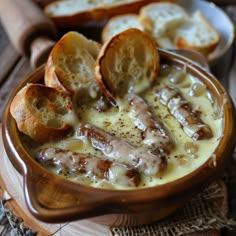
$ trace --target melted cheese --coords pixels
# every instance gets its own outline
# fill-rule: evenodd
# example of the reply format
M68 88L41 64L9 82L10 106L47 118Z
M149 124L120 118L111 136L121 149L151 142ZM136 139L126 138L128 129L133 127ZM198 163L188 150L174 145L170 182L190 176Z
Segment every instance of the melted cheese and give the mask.
M163 184L180 178L190 173L196 169L209 159L215 155L214 151L218 144L222 135L222 118L220 113L214 100L205 87L201 90L193 94L193 84L196 88L196 83L202 84L199 80L191 75L186 73L185 71L181 72L182 79L179 79L180 72L175 68L170 68L170 74L160 72L155 85L150 89L142 93L141 96L144 97L151 107L153 114L162 121L170 133L175 143L174 147L168 156L168 163L167 170L161 178L153 176L151 177L142 176L142 182L139 187L148 187ZM141 131L136 128L130 116L128 109L128 104L126 99L119 99L118 103L119 107L114 107L104 112L100 112L94 109L94 102L85 104L78 109L77 113L80 117L80 122L77 118L73 121L69 119L76 131L81 123L90 123L111 133L118 137L124 138L134 145L142 145ZM179 123L169 112L167 107L162 104L156 95L156 91L164 85L172 85L178 88L186 99L191 103L193 109L201 112L201 120L209 126L213 132L213 137L206 140L200 140L194 141L186 135ZM100 152L96 150L88 143L83 140L78 140L75 134L57 143L49 143L37 148L53 146L81 153L88 153L101 156ZM116 185L115 186L103 180L89 180L84 177L77 176L70 180L98 187L111 188L115 188L119 189L124 187ZM176 73L178 80L173 79ZM118 168L117 175L121 174Z

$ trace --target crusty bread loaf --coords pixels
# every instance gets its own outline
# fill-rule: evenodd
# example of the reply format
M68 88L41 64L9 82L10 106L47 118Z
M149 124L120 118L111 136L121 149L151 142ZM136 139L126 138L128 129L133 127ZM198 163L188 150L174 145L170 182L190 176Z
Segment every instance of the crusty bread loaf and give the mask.
M116 102L116 98L124 96L127 92L140 93L149 87L154 81L157 76L160 64L160 60L154 39L149 36L144 32L134 28L131 28L116 35L105 43L99 53L95 66L95 70L96 78L100 88L104 93L109 101L115 104Z
M20 90L14 98L12 102L10 107L10 111L12 115L16 121L18 129L25 134L29 136L34 140L41 142L53 141L61 138L66 136L70 132L72 128L72 124L68 123L69 117L73 115L72 103L70 97L64 93L56 89L47 87L41 84L28 84Z
M139 29L143 31L143 27L139 22L139 15L137 14L123 14L125 15L115 16L111 18L103 29L102 32L102 41L105 42L117 34L127 29L131 28L135 28Z
M162 1L164 0L62 0L60 1L54 2L48 5L44 9L45 13L60 27L72 27L82 25L89 22L94 21L101 21L112 17L117 15L131 13L137 13L141 7L149 3ZM174 2L175 0L169 0Z
M72 31L65 34L56 44L52 50L47 61L45 71L45 85L69 92L70 94L74 96L78 99L82 99L84 97L89 96L95 98L98 90L95 78L94 69L94 64L101 46L97 42L87 39L84 35Z
M177 30L175 42L177 48L182 48L196 50L207 56L210 53L214 50L219 43L220 39L220 35L219 34L212 26L209 22L200 11L196 11L193 15L191 19L187 21Z

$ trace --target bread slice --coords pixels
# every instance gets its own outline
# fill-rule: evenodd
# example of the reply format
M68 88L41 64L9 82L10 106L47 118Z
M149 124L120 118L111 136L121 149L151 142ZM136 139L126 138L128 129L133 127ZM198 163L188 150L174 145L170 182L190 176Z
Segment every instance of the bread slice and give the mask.
M104 27L102 31L102 41L105 42L117 34L127 29L132 28L136 28L142 30L143 30L143 26L139 23L139 15L137 14L124 14L122 15L116 16L111 18Z
M177 48L180 48L196 50L200 52L206 56L210 53L215 50L220 41L220 36L219 34L200 11L196 11L192 16L191 20L186 21L184 25L177 30L176 39L175 44Z
M134 28L130 28L116 35L105 43L99 53L95 66L95 72L97 81L100 88L111 103L116 104L116 99L123 96L128 93L140 93L149 87L154 81L157 76L160 64L159 54L156 48L156 44L153 38L152 38L142 31Z
M92 21L99 21L106 20L114 16L123 14L132 13L138 13L139 9L143 6L149 3L154 2L161 1L163 0L60 0L62 1L57 1L47 5L44 9L45 13L60 27L66 28L73 27L85 24ZM173 0L171 1L177 1Z
M93 98L97 96L98 89L95 78L94 69L94 64L101 46L97 42L87 39L84 35L72 31L65 34L57 43L52 50L47 61L45 71L45 85L59 89L67 92L79 99L89 96Z
M165 42L163 39L169 39L170 42L167 44L170 44L175 34L175 30L184 22L188 19L189 19L189 16L185 10L180 6L174 3L166 2L161 2L157 3L152 3L145 6L141 8L139 15L140 19L139 20L141 25L143 25L145 31L152 35L156 40L158 42L159 39L162 39L160 43L162 47L166 47Z
M62 92L53 88L50 88L40 84L28 84L20 90L14 98L12 102L10 107L10 111L12 115L16 122L18 129L25 134L29 136L34 140L40 142L44 142L53 141L61 138L66 136L72 129L72 124L70 124L70 118L73 114L72 103L70 97L66 95Z

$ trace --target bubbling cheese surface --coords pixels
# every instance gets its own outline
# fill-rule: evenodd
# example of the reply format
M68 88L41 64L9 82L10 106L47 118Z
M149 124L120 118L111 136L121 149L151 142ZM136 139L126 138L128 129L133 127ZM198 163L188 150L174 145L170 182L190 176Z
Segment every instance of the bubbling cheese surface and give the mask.
M169 132L174 142L174 146L168 155L168 162L167 169L161 177L142 175L142 179L141 184L137 187L149 187L167 183L182 177L192 172L200 166L210 158L214 159L214 152L219 142L222 135L222 114L214 100L204 84L192 75L185 72L185 69L181 69L173 66L163 65L159 73L154 86L150 89L140 94L148 103L154 116L160 119ZM134 122L129 118L128 104L127 100L120 98L118 102L118 107L113 107L101 113L94 108L95 101L85 104L78 108L79 119L75 118L76 122L72 122L76 131L82 123L89 123L102 129L118 137L123 138L132 144L137 146L143 144L140 130L135 127ZM169 85L174 86L179 89L182 94L188 101L191 105L192 109L198 112L202 121L210 127L213 133L213 138L202 140L193 140L184 133L183 129L176 119L170 114L167 107L162 105L155 92L165 85ZM75 134L56 143L48 143L38 147L38 149L46 147L57 147L75 152L93 154L96 156L101 156L100 152L96 150L87 142L77 139ZM68 177L72 180L80 183L102 188L108 188L123 189L123 186L115 185L103 180L96 179L92 180L80 175L72 178ZM57 173L57 170L51 170L53 171Z

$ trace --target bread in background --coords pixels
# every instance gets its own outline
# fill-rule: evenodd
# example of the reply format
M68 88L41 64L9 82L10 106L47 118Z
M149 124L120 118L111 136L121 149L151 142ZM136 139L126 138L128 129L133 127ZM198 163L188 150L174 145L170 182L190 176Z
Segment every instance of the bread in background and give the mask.
M188 21L189 17L189 16L185 10L180 6L176 4L165 2L161 3L152 3L142 7L139 13L139 21L141 25L143 25L145 31L152 35L156 40L158 42L159 38L168 38L173 39L175 36L175 30L179 27L180 27L183 22Z
M215 50L215 49L219 43L220 39L220 35L219 34L213 27L200 11L196 11L192 16L192 18L185 22L184 23L177 31L175 40L175 44L177 48L181 48L195 50L202 53L202 54L206 56Z
M131 28L139 28L153 37L159 47L167 49L188 49L197 51L203 54L207 59L212 52L213 52L220 42L220 35L217 31L200 11L197 11L191 15L186 12L184 8L174 3L168 2L160 2L156 3L151 3L141 8L139 14L135 15L135 17L131 15L122 15L111 18L102 30L102 38L104 42L116 33L120 33L127 26ZM126 22L126 26L124 25L124 21Z
M139 15L137 14L125 14L123 15L115 16L110 19L102 31L102 35L101 36L103 42L105 42L117 34L127 29L132 28L136 28L143 31L144 29L144 27L140 24L139 19Z
M44 9L45 14L49 16L59 27L65 28L79 26L83 25L90 22L96 22L106 20L114 16L122 14L133 13L137 13L141 7L149 3L154 2L159 2L164 0L62 0L53 2L47 5ZM177 0L168 0L174 2Z
M45 74L45 85L68 92L73 98L77 104L82 103L86 99L95 98L97 95L98 89L95 78L94 69L94 64L98 54L101 46L98 42L88 39L83 35L79 33L71 31L65 34L56 44L52 50L46 63Z

